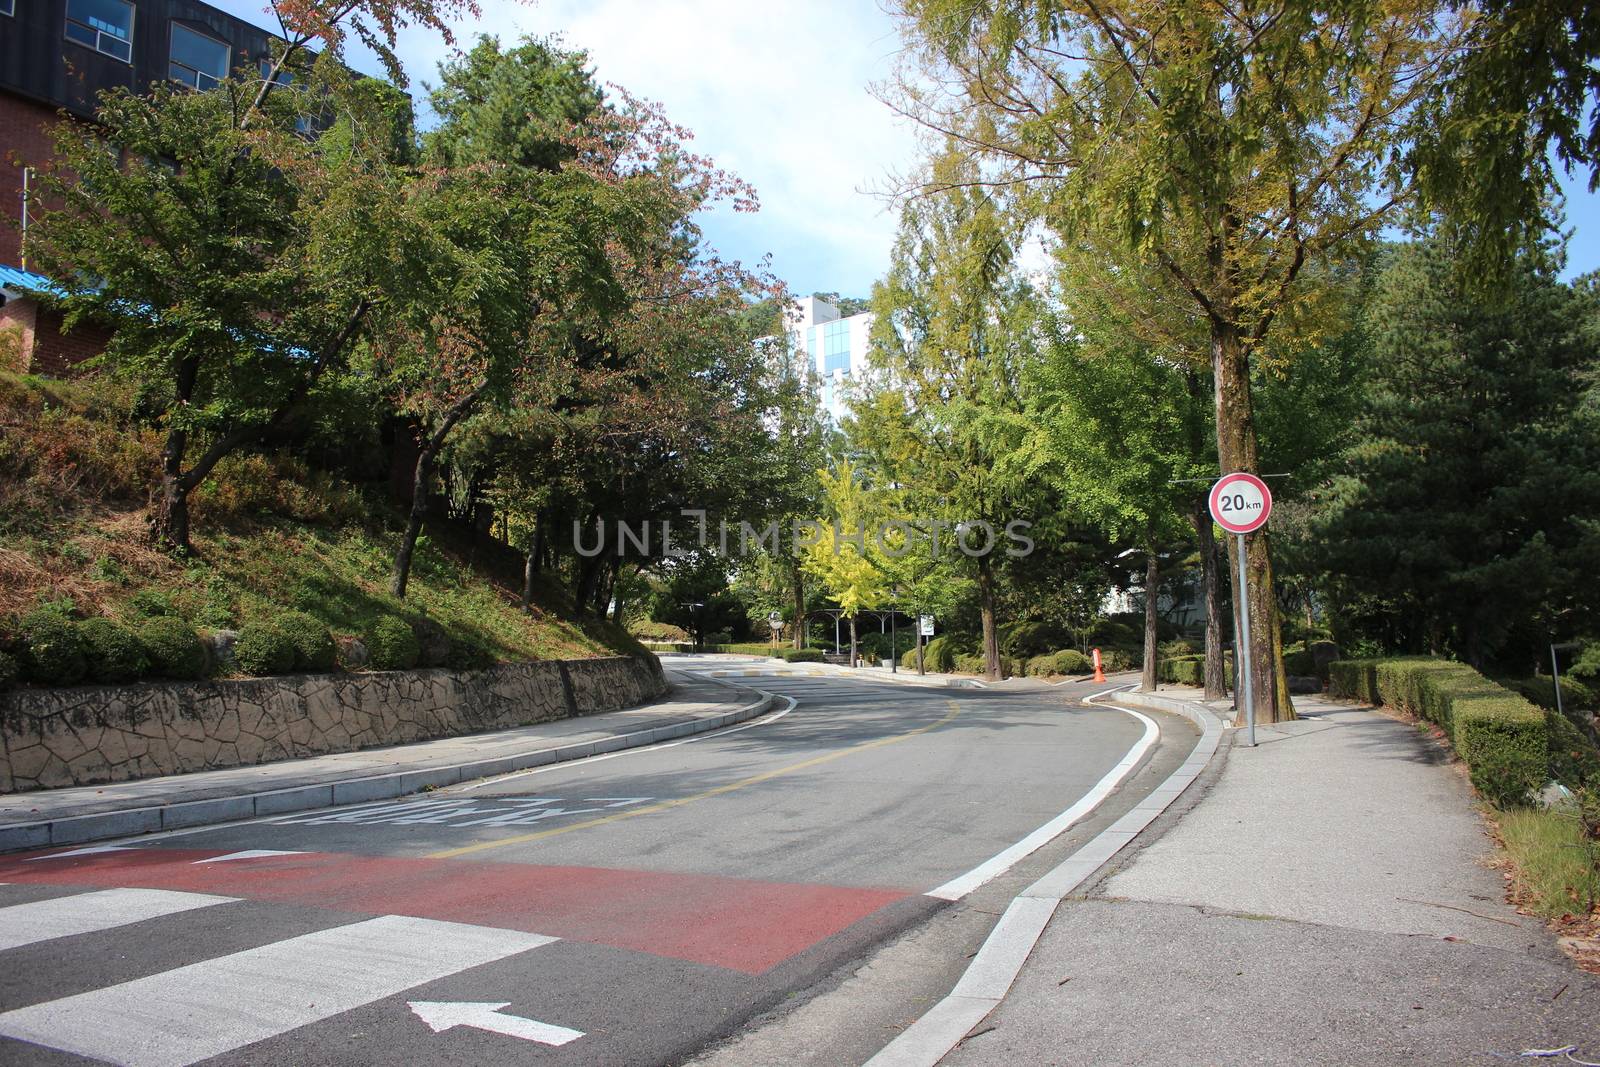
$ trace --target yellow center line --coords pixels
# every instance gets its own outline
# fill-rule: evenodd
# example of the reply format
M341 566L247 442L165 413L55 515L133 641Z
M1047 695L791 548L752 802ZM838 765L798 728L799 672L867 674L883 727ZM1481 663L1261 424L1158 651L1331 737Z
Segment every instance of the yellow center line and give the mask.
M950 711L939 720L897 735L877 739L755 775L693 795L653 804L546 830L449 849L429 854L426 858L449 859L498 848L537 841L580 830L592 828L640 816L655 814L771 780L781 776L827 763L855 753L899 742L933 730L950 722L960 713L961 707L955 700L949 700Z

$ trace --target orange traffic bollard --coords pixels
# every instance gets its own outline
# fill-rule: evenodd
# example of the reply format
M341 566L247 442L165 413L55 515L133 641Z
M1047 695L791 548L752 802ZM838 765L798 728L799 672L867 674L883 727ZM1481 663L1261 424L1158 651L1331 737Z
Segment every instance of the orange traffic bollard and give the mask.
M1107 680L1103 671L1101 653L1097 647L1092 650L1092 657L1094 668L1094 674L1093 681L1102 683Z

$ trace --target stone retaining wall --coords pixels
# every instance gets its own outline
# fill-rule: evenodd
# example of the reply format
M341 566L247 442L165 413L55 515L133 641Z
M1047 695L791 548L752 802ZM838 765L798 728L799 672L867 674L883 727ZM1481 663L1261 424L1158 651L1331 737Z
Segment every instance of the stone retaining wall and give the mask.
M101 783L245 765L522 726L632 706L660 697L667 689L658 660L621 658L515 663L472 672L433 670L286 676L269 679L18 690L0 695L0 792Z

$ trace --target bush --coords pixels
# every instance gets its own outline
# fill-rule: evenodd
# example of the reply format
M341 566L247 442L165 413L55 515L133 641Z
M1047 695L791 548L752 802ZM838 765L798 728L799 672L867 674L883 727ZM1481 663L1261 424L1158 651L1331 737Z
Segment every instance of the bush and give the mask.
M719 645L728 645L733 643L732 636L728 631L717 631L706 634L703 639L703 644L708 646Z
M405 620L395 616L389 615L379 618L366 638L371 666L377 670L403 670L415 667L420 656L420 645L411 625Z
M1060 648L1067 638L1060 628L1047 623L1035 622L1018 622L999 626L997 635L1002 654L1025 659L1049 653L1053 649Z
M1591 737L1565 716L1552 711L1546 711L1546 719L1549 742L1549 777L1575 790L1585 787L1600 787L1600 751Z
M23 651L22 663L28 680L47 685L70 685L80 683L87 675L88 667L82 640L77 629L66 615L50 609L38 609L22 619L19 629Z
M1331 694L1399 708L1436 724L1449 736L1458 754L1468 765L1473 784L1488 801L1502 808L1522 804L1545 783L1550 765L1549 729L1545 713L1517 694L1499 686L1464 664L1428 657L1405 657L1370 661L1338 661L1330 665Z
M983 675L987 672L984 656L968 653L954 654L954 670L959 673Z
M757 656L765 657L779 654L770 643L747 642L743 643L724 644L712 645L708 643L704 647L706 651L727 654Z
M1505 680L1501 683L1540 707L1552 711L1556 709L1555 688L1549 675L1539 675L1532 678ZM1594 709L1597 705L1595 693L1589 686L1568 677L1562 677L1560 685L1563 710Z
M197 679L204 675L207 663L206 649L194 629L178 618L162 616L150 619L139 628L139 635L149 655L151 674L172 679Z
M956 664L957 652L967 652L970 638L960 635L947 633L936 636L928 640L924 647L924 664L926 670L935 672L944 673L957 669ZM915 661L913 653L913 665Z
M20 677L20 666L16 658L6 652L0 651L0 691L9 690L16 685Z
M150 665L148 653L137 634L109 618L95 617L86 620L77 626L88 665L89 676L95 681L105 683L123 683L137 680L148 672Z
M497 653L490 647L476 640L463 640L453 639L446 665L454 670L462 671L486 669L495 665L499 660Z
M1134 669L1142 664L1142 651L1138 645L1117 647L1101 647L1103 670L1109 673Z
M290 611L279 614L272 621L272 625L289 639L294 649L293 669L320 672L333 670L337 662L337 648L327 627L309 614L298 611Z
M821 650L813 648L799 649L788 648L780 650L779 657L789 663L802 662L820 662L824 660L824 654Z
M1310 649L1302 645L1290 645L1285 647L1284 652L1285 671L1287 675L1304 677L1314 675L1316 671L1315 659Z
M244 626L234 647L234 658L239 669L246 674L264 676L283 674L292 670L296 662L296 647L291 637L272 622L256 622Z

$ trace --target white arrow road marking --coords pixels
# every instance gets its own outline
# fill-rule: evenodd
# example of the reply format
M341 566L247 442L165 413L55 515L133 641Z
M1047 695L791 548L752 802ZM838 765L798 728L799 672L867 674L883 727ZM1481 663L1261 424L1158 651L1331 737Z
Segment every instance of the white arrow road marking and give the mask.
M407 1002L412 1011L437 1034L460 1025L548 1045L560 1046L584 1036L583 1031L547 1024L519 1016L504 1014L499 1010L508 1006L509 1002L488 1003L460 1002Z
M554 942L555 937L392 915L296 937L101 989L0 1014L0 1035L131 1067L181 1067L298 1028L444 977Z
M167 915L235 901L229 897L149 889L124 888L80 894L31 902L0 908L0 951L47 940L109 929Z
M134 850L136 846L103 845L87 847L43 856L30 857L26 862L31 862L49 859L56 859L95 854Z
M258 858L306 854L302 851L258 850L246 850L210 858L193 861L196 865Z

